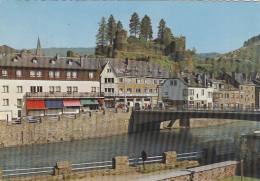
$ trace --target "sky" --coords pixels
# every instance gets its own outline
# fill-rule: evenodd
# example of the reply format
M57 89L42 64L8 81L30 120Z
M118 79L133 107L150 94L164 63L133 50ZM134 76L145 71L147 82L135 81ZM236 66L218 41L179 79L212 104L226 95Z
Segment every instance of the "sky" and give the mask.
M125 30L129 31L129 25L132 14L135 12L139 15L140 20L147 14L151 19L153 31L153 38L157 38L158 27L160 20L164 19L167 27L171 29L174 36L186 36L186 49L196 47L198 53L207 53L212 52L225 53L242 47L245 40L260 34L260 2L228 2L178 1L75 1L16 1L0 0L0 45L7 45L17 49L27 49L36 48L38 36L40 39L42 48L59 47L95 47L96 43L96 36L99 27L98 25L103 15L107 20L112 13L116 21L121 21Z

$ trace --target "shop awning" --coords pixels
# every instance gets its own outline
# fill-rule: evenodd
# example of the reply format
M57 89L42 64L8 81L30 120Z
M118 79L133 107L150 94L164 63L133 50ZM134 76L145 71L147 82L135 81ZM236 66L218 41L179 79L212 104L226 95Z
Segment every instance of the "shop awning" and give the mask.
M80 100L80 103L84 105L94 105L99 104L97 100L95 98L94 100L88 99L83 99L85 100Z
M26 101L27 110L28 109L48 109L45 107L45 103L42 99L42 101Z
M79 100L63 100L63 106L66 107L74 107L83 106L80 102Z
M102 99L98 98L99 102L101 102L103 105L104 101Z
M63 108L63 101L61 100L45 100L44 103L45 101L45 106L48 108Z

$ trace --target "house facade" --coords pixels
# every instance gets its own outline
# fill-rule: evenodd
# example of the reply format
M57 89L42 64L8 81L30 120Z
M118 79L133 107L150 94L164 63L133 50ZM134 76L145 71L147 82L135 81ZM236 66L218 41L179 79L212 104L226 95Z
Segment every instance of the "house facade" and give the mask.
M53 115L71 113L76 113L83 109L98 109L98 107L103 101L103 97L100 92L99 72L99 63L95 60L86 58L62 57L58 54L54 57L48 56L44 56L42 53L39 39L38 41L36 54L25 54L22 50L20 54L2 54L0 61L0 92L1 96L0 103L0 119L5 119L9 121L28 115L35 116Z

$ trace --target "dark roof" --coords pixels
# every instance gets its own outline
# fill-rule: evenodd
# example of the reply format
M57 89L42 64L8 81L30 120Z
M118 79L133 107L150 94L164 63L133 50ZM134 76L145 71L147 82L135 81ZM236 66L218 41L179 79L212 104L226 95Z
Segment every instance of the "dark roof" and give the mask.
M107 58L105 59L101 59L101 64L103 65L109 62L118 76L124 76L126 70L126 76L131 77L150 77L165 78L169 78L170 76L170 72L159 64L160 63L154 62L140 61L132 60L128 60L128 65L125 63L127 63L126 60L122 59L111 58Z
M178 79L182 82L189 87L196 87L205 88L208 86L204 86L201 81L201 83L199 83L197 77L195 75L188 73L184 73L182 74L177 74L172 77L172 78L177 79Z
M38 68L36 67L43 68L64 69L82 69L82 70L86 69L90 70L94 70L99 68L99 60L97 59L82 58L83 65L81 67L81 63L80 58L68 57L60 57L57 59L56 57L44 56L37 56L29 54L24 55L24 56L23 60L20 56L17 55L9 54L0 59L0 66L11 67L25 67L23 68L31 67ZM18 59L18 61L17 62L13 61L14 57ZM72 61L71 65L67 62ZM53 59L54 63L52 63L51 59L52 61ZM35 58L36 62L33 61Z

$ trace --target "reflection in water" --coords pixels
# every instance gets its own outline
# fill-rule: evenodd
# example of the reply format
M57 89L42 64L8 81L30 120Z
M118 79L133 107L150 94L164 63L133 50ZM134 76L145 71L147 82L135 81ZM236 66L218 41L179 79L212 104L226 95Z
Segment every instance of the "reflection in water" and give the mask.
M73 163L82 163L91 162L112 160L112 157L116 156L129 155L130 158L135 158L140 157L141 150L145 150L148 154L148 156L159 155L165 151L170 151L174 150L181 153L196 151L201 151L203 148L216 145L218 154L221 154L233 151L233 135L237 132L246 133L255 129L260 128L260 123L251 121L244 121L240 122L217 126L204 128L162 130L158 131L153 131L140 133L99 138L77 141L58 143L54 143L12 148L4 148L0 150L0 158L1 162L0 166L2 170L9 169L44 167L53 167L57 161L70 161Z

